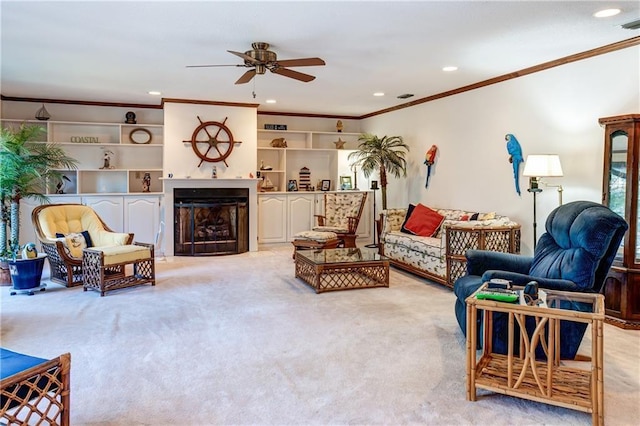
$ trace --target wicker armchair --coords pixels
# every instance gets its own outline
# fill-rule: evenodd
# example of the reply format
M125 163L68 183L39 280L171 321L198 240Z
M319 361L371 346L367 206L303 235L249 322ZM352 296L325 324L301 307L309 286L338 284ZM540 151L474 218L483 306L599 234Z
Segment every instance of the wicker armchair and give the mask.
M365 205L367 194L366 192L340 192L338 193L328 193L324 194L324 215L315 215L318 221L318 226L314 227L312 231L317 231L334 232L343 243L344 247L349 248L356 248L355 240L357 236L356 231Z
M20 424L57 425L64 426L69 425L70 411L70 354L66 353L51 360L32 357L1 348L0 353L2 360L0 371L0 424L6 424L15 425Z
M91 207L79 204L49 204L36 207L32 213L32 222L37 236L42 246L43 251L47 254L50 265L50 279L68 287L83 285L82 262L82 255L74 256L62 238L57 237L56 234L80 233L87 230L95 247L125 245L133 243L134 233L115 233L108 227Z

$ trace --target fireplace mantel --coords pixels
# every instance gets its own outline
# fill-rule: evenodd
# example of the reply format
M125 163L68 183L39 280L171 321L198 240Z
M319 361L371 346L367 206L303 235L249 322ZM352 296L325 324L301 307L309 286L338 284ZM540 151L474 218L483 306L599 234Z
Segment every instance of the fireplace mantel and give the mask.
M162 178L164 186L165 216L165 254L168 256L174 256L174 225L173 220L174 188L245 188L249 189L249 251L258 251L258 207L257 188L258 182L262 179L248 178L237 178L233 179L215 178Z

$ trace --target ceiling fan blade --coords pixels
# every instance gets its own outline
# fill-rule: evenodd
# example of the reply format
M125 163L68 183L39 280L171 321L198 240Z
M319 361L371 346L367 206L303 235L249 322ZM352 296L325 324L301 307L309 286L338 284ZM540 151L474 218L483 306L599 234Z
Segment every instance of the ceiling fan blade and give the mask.
M305 82L309 82L315 79L315 76L309 75L285 68L278 67L271 70L272 72L291 78L301 81Z
M253 69L244 73L235 83L236 84L243 84L248 82L256 75L256 71L257 70Z
M246 67L246 65L232 64L234 65L188 65L185 67L189 68L206 67Z
M325 61L319 58L316 57L312 58L304 58L284 60L278 60L277 62L280 66L285 67L311 66L319 66L326 65Z
M250 56L245 54L245 53L228 50L227 49L228 52L240 57L246 61L248 61L253 64L257 64L260 62L254 58Z

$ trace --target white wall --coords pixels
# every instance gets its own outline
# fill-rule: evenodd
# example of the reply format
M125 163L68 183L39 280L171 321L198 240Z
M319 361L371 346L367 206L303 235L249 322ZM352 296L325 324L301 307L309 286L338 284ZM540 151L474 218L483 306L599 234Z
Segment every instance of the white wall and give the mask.
M407 180L392 180L388 188L388 207L404 207L410 202L421 202L428 206L457 208L481 212L496 211L522 224L522 253L532 253L533 196L527 192L528 178L522 177L523 165L520 170L521 197L515 192L512 166L509 162L504 137L508 132L514 134L521 144L525 158L529 154L556 153L560 155L565 177L548 179L549 184L563 184L565 202L580 200L602 201L603 133L597 118L640 112L640 46L631 48L569 64L494 85L363 120L361 130L381 135L401 135L411 148ZM546 188L538 197L538 238L544 230L544 222L549 212L559 204L555 188ZM440 148L428 189L424 187L427 167L423 165L425 153L433 143Z
M229 179L239 177L248 178L250 173L255 174L257 161L256 108L250 107L238 107L182 103L164 102L164 168L165 178L168 173L173 173L175 178L211 178L213 165L217 167L217 177ZM234 140L243 142L235 145L230 156L226 159L228 167L222 162L203 162L199 168L200 159L193 150L190 142L192 133L200 124L198 115L203 122L210 121L222 122L227 118L225 125L232 133ZM222 145L223 153L227 145Z

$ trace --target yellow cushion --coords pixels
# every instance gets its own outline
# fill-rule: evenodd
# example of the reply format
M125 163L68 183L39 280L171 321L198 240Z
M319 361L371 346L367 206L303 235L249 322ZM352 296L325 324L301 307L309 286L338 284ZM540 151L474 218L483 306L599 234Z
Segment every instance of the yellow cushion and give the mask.
M95 248L96 249L102 251L104 255L104 266L125 263L130 263L137 260L146 259L151 257L151 252L149 248L136 245L124 245L120 246L114 246Z
M52 206L42 210L38 216L40 227L44 235L49 239L56 240L56 233L64 234L77 233L87 230L95 247L114 245L121 245L126 244L128 237L128 233L112 233L105 230L97 215L93 209L87 206L79 205L66 205Z

